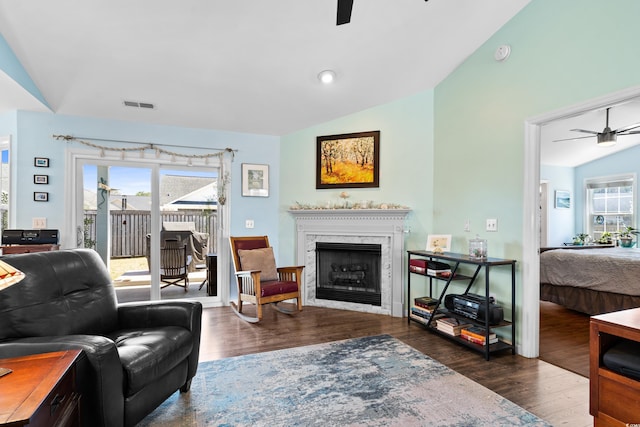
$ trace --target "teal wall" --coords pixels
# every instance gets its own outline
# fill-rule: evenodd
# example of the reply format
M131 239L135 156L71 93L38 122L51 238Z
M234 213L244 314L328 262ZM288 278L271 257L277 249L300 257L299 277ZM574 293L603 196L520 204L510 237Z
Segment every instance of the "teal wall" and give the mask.
M434 232L431 221L433 208L433 91L426 91L403 99L376 107L282 137L281 146L281 161L280 238L281 246L279 254L281 261L292 263L295 259L295 224L287 209L296 202L308 204L322 204L332 200L338 202L341 189L316 189L316 136L380 130L380 188L346 189L350 196L349 201L371 200L376 203L393 203L407 206L413 209L406 222L411 232L407 234L408 247L425 247L426 235Z
M525 119L640 84L638 45L640 29L636 22L640 12L640 2L633 0L574 0L568 1L534 0L435 88L434 103L435 118L434 123L435 171L433 224L435 229L453 233L453 250L466 251L468 234L461 231L465 219L470 218L472 231L488 239L490 256L523 259L523 197L534 198L534 194L523 194L524 130ZM492 55L500 44L510 44L513 52L506 62L496 62ZM498 233L488 233L483 231L485 218L498 218ZM525 286L519 268L517 282L519 287ZM506 277L500 277L500 287L506 287Z

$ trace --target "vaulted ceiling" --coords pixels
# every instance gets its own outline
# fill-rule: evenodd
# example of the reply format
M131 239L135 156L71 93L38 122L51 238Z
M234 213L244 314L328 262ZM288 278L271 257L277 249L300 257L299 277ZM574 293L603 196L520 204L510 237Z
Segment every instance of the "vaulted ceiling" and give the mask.
M263 134L282 135L433 88L531 0L355 0L350 24L336 26L336 0L117 0L103 1L71 0L0 0L0 32L54 113ZM4 73L0 71L0 112L17 109L46 111L50 110ZM333 85L324 86L316 79L319 71L332 68L338 77ZM124 100L154 104L154 109L124 107Z

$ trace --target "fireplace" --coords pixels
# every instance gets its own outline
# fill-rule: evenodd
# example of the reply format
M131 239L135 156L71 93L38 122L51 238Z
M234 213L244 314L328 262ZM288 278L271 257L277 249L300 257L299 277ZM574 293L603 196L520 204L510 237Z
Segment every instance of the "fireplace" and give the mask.
M404 309L405 299L404 291L405 250L404 245L405 219L410 209L293 209L288 212L296 219L296 265L305 265L302 301L304 305L343 309L402 317L405 313ZM316 283L321 280L318 271L318 251L317 244L327 244L370 245L379 247L379 262L371 269L379 271L379 301L368 294L366 299L355 303L351 297L340 300L326 298L322 284ZM342 258L338 265L358 264L360 260L346 261ZM351 295L358 292L357 296L370 291L356 291L350 288ZM353 280L362 273L347 275ZM354 271L343 272L356 273L357 267L351 267ZM348 287L344 282L338 286Z
M339 301L344 301L363 304L381 305L381 244L340 243L316 242L316 298L321 299Z

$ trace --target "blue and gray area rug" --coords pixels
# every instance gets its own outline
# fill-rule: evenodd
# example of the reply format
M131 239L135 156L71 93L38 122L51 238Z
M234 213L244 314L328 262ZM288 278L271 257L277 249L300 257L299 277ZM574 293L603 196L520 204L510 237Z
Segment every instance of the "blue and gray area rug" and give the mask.
M484 387L459 374L398 340L386 335L381 335L231 358L201 363L189 393L173 395L143 421L140 426L442 426L550 426L546 422Z

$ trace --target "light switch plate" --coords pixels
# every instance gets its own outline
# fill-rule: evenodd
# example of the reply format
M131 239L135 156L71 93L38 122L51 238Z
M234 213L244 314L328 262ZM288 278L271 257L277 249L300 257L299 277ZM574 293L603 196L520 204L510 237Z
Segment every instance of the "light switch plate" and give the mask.
M47 227L47 219L45 218L32 218L32 228L35 229L46 229Z

